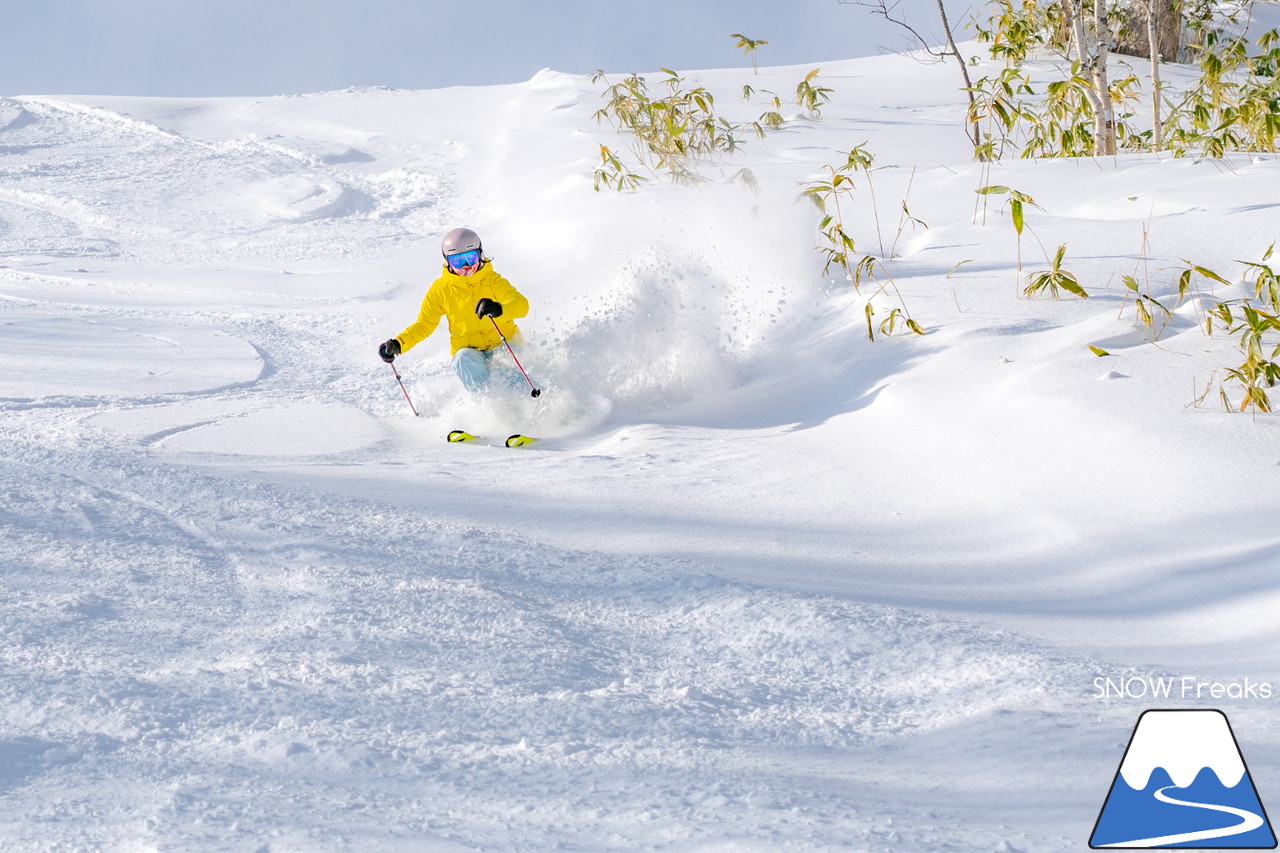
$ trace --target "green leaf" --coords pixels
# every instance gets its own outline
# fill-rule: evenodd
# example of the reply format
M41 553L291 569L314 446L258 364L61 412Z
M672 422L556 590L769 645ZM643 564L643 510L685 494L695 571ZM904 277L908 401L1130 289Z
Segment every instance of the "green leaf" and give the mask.
M1177 286L1180 298L1184 297L1189 287L1191 279L1191 270L1189 269L1183 271L1179 277Z
M1140 320L1145 327L1150 327L1154 320L1140 299L1136 304L1136 311Z
M1144 301L1157 308L1168 318L1172 317L1171 311L1161 303L1148 295L1142 295L1139 300L1140 305L1142 301Z
M1070 273L1061 272L1056 274L1056 283L1065 290L1082 298L1088 298L1088 294L1079 283L1075 276Z
M897 320L901 313L900 309L895 308L890 311L888 318L881 322L879 327L882 335L893 335L896 328Z
M1193 265L1193 269L1205 277L1218 282L1224 285L1230 285L1230 282L1214 272L1204 267L1196 265Z
M1254 385L1248 389L1240 410L1242 411L1249 405L1253 405L1261 411L1268 414L1271 410L1269 398L1263 389Z
M1106 357L1111 355L1109 352L1099 347L1092 345L1087 346L1096 356L1101 357Z

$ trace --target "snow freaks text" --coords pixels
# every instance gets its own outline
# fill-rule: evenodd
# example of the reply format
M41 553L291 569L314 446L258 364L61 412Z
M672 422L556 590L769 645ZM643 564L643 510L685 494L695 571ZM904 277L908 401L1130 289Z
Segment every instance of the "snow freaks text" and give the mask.
M1256 681L1247 677L1241 680L1227 681L1203 679L1191 676L1143 676L1109 677L1099 676L1093 679L1093 696L1098 699L1165 699L1188 700L1208 699L1271 700L1275 694L1272 683Z

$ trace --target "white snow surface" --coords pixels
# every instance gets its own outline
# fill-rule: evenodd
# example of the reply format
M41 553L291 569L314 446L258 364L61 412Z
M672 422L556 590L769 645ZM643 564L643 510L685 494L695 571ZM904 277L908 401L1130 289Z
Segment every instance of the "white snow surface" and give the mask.
M791 111L783 128L707 172L709 185L593 193L590 178L602 142L624 153L628 142L594 121L602 85L547 69L524 84L422 91L370 89L262 99L0 98L0 851L716 850L1041 851L1083 849L1136 717L1152 699L1098 699L1094 678L1170 673L1216 681L1275 680L1280 604L1277 420L1224 412L1215 387L1239 354L1199 322L1211 300L1242 296L1244 267L1280 236L1280 159L1266 154L1207 161L1134 154L1103 160L971 162L955 69L894 56L823 64L819 81L835 90L819 121ZM496 267L530 298L522 358L544 395L470 402L451 372L443 333L396 362L422 415L415 419L375 346L407 326L439 265L439 237L457 224L479 229ZM823 275L815 212L799 189L863 141L878 159L846 225L865 251L884 251L895 285L874 297L879 320L900 300L929 333L866 340L863 308L877 289ZM1023 272L1060 244L1091 298L1024 298L1015 279L1015 237L1006 206L974 190L994 183L1031 193ZM1264 798L1280 772L1280 736L1267 700L1223 698ZM734 119L753 120L764 102L741 100L743 83L788 95L810 66L689 72ZM1186 258L1238 283L1201 281L1153 341L1120 278L1130 273L1169 305ZM526 449L444 443L456 427L499 438L519 430L544 439ZM726 179L745 166L758 178L758 193Z

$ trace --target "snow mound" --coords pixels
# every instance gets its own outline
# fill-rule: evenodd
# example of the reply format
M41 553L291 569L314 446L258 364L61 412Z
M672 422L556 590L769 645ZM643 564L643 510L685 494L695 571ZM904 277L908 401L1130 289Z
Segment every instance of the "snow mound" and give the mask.
M248 260L269 255L297 260L345 255L368 255L372 241L404 238L415 226L398 220L436 202L435 180L393 181L368 179L352 168L373 158L361 153L325 159L275 134L248 133L230 138L189 136L113 110L65 101L26 99L6 106L5 150L11 171L0 194L0 252L30 256L129 258L166 262L179 255L187 259Z

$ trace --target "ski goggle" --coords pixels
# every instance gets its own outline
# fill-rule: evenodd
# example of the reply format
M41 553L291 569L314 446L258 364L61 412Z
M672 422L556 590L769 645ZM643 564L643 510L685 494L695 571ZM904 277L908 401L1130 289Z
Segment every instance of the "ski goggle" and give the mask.
M446 256L447 264L454 269L462 269L479 264L482 252L478 249L474 249Z

